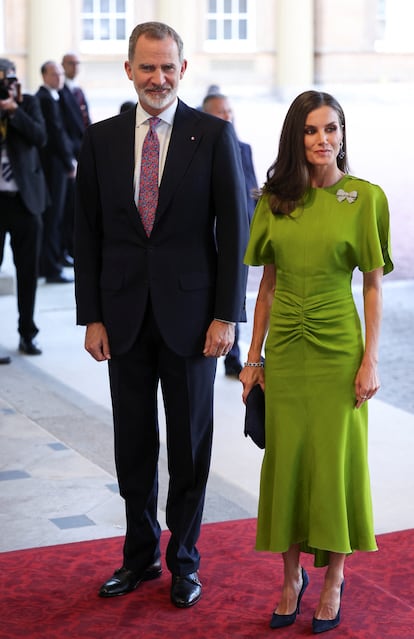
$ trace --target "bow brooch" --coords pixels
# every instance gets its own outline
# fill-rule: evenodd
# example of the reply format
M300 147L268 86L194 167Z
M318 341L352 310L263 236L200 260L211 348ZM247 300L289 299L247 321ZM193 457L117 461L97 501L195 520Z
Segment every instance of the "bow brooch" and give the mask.
M356 191L347 192L342 189L339 189L336 193L337 200L340 202L344 201L346 199L348 203L354 203L358 196L358 192Z

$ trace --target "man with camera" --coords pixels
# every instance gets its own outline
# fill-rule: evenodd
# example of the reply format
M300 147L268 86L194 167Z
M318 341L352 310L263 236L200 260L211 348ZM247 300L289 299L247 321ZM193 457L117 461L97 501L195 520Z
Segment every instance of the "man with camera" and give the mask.
M47 190L38 152L46 143L46 128L37 98L27 94L21 94L14 63L8 59L0 58L0 138L1 160L0 183L0 236L9 233L16 271L17 291L19 346L20 352L27 355L38 355L42 353L34 339L39 330L34 322L34 313L40 245L42 230L42 215L48 200Z

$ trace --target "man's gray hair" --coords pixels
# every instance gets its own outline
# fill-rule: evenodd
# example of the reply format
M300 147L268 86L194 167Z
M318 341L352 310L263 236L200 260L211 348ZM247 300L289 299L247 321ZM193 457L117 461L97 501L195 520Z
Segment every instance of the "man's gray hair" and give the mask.
M138 38L143 35L149 38L162 40L168 37L172 38L177 44L179 60L181 64L184 60L183 49L183 41L177 32L171 27L164 23L153 21L155 22L149 22L138 24L133 30L129 38L128 59L131 63L135 54L135 49Z

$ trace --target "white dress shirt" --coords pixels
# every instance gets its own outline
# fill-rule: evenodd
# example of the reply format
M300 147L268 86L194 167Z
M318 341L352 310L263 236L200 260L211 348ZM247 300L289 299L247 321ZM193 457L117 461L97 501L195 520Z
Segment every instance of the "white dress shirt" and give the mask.
M144 140L149 128L149 120L152 116L145 111L138 102L136 109L135 146L134 194L134 201L138 203L140 177L141 157L142 148ZM159 164L158 185L161 181L164 167L172 130L173 123L178 103L177 98L173 103L158 116L161 120L157 127L156 131L159 139L160 148L159 159Z

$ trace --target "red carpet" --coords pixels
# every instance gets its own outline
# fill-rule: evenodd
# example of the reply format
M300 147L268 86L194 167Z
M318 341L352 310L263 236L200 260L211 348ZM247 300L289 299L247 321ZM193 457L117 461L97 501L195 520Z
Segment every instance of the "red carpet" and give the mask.
M169 603L170 575L166 569L161 579L143 584L134 592L125 596L107 600L98 598L96 593L99 586L120 563L122 537L12 552L0 554L0 639L129 639L222 639L312 636L311 620L317 600L323 572L312 567L312 558L304 555L304 564L309 573L310 583L302 602L302 612L294 626L281 630L272 630L267 626L278 595L282 566L280 556L254 552L255 520L248 520L204 525L199 545L202 556L201 576L204 587L202 599L193 609L178 610ZM329 637L360 639L406 639L414 637L414 530L378 536L379 553L356 553L348 559L342 611L342 622L339 628L330 632ZM163 550L168 539L163 533Z

